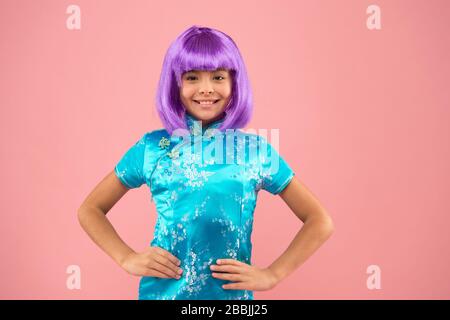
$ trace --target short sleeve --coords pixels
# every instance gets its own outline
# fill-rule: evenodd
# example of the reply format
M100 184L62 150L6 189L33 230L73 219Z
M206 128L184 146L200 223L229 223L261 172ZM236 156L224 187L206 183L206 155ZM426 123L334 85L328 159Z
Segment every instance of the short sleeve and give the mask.
M146 141L146 135L144 135L132 146L128 149L116 165L114 170L117 176L123 185L130 189L139 187L146 182L145 181L143 170L144 160Z
M262 188L263 189L275 195L279 194L289 183L292 179L295 173L286 161L281 157L277 151L266 139L261 137L259 148L261 170Z

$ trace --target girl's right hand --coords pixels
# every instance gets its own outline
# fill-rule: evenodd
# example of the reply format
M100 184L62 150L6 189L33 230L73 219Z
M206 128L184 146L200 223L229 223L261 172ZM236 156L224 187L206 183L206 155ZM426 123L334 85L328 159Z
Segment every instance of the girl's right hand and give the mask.
M133 252L126 257L120 266L131 275L140 276L144 276L164 278L174 278L179 279L183 269L179 268L180 262L178 259L169 252L159 247L154 246L150 246L140 253Z

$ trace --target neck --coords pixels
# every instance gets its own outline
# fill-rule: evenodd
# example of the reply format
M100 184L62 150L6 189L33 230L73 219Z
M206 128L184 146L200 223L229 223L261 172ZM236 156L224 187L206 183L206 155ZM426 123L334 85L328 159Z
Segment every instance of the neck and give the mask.
M223 113L219 115L212 119L204 120L199 119L196 117L188 113L186 113L186 117L190 117L193 121L200 121L203 128L207 128L210 125L214 123L224 119L225 115L225 113Z

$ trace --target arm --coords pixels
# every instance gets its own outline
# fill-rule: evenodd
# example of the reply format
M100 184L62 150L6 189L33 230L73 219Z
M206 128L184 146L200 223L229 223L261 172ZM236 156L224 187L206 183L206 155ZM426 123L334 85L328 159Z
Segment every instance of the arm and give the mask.
M305 261L329 238L333 231L334 227L331 219L319 202L309 190L294 176L291 181L279 195L304 224L288 247L278 259L266 268L262 268L239 261L235 259L221 259L217 260L217 265L211 265L212 276L219 279L234 281L223 285L223 289L240 290L268 290L274 287L297 268Z
M330 237L333 232L334 228L332 220L315 196L294 176L290 183L279 195L294 213L304 224L288 247L279 258L274 261L268 268L275 275L276 283L279 282L290 274L301 265Z
M106 216L109 211L123 196L129 190L119 180L112 170L94 189L86 198L78 210L78 219L80 224L92 240L120 266L124 260L129 254L134 252L119 236Z
M142 252L137 253L126 244L119 236L106 216L107 213L115 204L129 189L123 185L113 170L100 182L88 196L78 210L78 217L80 224L92 240L118 264L123 269L132 275L165 278L173 278L180 279L180 275L183 270L178 267L180 263L179 259L163 248L152 246L148 247Z

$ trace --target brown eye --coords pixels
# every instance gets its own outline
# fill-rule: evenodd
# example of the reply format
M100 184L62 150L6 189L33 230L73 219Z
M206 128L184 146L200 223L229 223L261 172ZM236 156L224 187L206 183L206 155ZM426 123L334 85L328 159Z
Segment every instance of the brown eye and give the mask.
M197 77L193 76L188 76L187 75L186 80L194 79Z
M223 78L218 80L221 80L225 79L225 78L221 76L217 76L214 78Z

